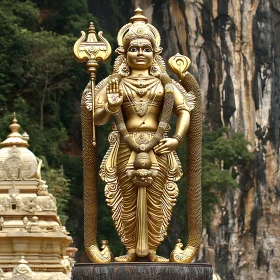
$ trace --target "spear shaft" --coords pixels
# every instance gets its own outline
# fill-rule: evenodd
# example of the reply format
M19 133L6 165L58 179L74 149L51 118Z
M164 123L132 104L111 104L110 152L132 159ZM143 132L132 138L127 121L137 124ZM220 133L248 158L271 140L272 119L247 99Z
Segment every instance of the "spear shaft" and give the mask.
M90 75L91 90L92 96L92 118L93 122L92 142L93 146L96 146L96 135L94 119L95 109L95 84L96 74L98 67L98 63L96 60L92 59L87 62L87 66L88 72Z

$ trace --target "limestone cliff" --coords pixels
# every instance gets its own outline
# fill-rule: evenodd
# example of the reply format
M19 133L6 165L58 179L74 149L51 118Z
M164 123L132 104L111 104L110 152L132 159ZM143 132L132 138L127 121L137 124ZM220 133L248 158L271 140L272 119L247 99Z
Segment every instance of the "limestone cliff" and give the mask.
M222 279L280 279L280 206L279 163L280 65L280 0L197 0L141 1L133 0L132 8L140 6L151 23L157 27L162 37L163 56L165 60L178 52L187 55L192 61L191 71L198 79L202 92L204 108L204 122L214 127L227 126L243 134L252 143L251 150L256 156L250 171L239 178L239 188L230 191L217 208L212 225L209 229L204 231L205 240L199 256L200 261L212 261L215 269Z

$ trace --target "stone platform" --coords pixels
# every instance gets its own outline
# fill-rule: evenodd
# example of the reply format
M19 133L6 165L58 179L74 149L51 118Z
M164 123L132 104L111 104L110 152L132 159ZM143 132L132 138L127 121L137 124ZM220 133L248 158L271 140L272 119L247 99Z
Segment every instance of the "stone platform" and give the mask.
M186 264L164 263L138 262L133 263L120 263L98 264L76 264L72 270L72 280L212 280L213 273L211 264Z

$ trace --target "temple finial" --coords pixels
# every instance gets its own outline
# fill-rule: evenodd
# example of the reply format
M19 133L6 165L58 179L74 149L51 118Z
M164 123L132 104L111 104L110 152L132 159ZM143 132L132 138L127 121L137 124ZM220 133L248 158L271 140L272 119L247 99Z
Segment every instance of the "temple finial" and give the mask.
M13 116L12 124L13 122L13 124L17 124L18 120L17 122L16 115L16 113L14 111Z
M29 138L29 137L26 133L25 137L22 137L22 136L19 132L21 126L18 123L18 121L16 117L16 113L14 111L13 116L13 118L9 127L11 131L11 132L7 137L7 139L0 143L0 145L6 147L10 146L14 146L14 145L23 147L27 147L30 145L26 142Z
M19 129L20 129L20 125L19 125L17 120L16 118L16 114L15 111L13 114L13 118L12 123L9 127L13 134L14 133L18 133Z

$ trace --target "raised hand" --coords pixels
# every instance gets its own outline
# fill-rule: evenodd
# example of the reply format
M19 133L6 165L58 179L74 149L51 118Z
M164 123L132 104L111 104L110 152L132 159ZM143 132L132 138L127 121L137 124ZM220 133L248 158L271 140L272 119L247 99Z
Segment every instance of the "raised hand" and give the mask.
M119 87L119 83L118 79L112 79L107 86L106 91L108 102L108 109L113 112L115 112L119 110L121 105L123 101L123 96L122 91Z

